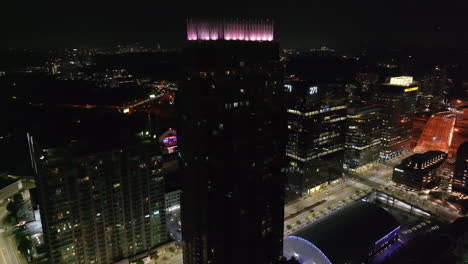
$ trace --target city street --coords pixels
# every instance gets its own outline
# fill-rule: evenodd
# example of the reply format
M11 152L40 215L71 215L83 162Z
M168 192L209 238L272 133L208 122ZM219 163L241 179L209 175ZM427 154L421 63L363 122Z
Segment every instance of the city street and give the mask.
M3 223L3 220L7 214L7 211L4 204L0 208L0 263L16 264L20 264L27 263L23 256L19 254L16 248L16 244L13 240L13 237L10 236L8 231L4 230L7 228Z
M346 176L345 181L332 185L326 187L307 197L302 198L285 206L285 217L302 210L306 207L324 200L326 201L313 208L313 213L307 210L293 218L286 220L284 224L284 234L288 235L301 229L306 227L316 221L320 221L325 216L343 206L368 193L373 189L384 190L389 194L438 215L446 219L452 219L458 216L453 210L434 203L415 193L396 186L391 180L394 166L400 163L403 159L415 153L408 152L382 163L377 163L366 171L358 173L353 173ZM173 254L169 254L165 253L165 259L159 258L157 263L166 264L182 264L182 251L178 250ZM295 223L300 220L300 224Z
M393 167L401 162L401 160L413 154L413 152L408 152L398 157L377 165L366 172L350 174L351 181L360 182L375 189L381 190L399 199L407 202L438 216L443 219L450 221L459 217L458 213L454 210L428 200L426 195L421 195L417 193L396 185L391 179L393 171Z
M293 218L286 220L284 226L285 235L291 233L305 227L318 219L321 219L322 215L326 214L330 211L336 210L337 207L344 205L344 201L347 203L361 196L370 191L368 187L359 182L355 182L347 180L346 181L323 189L314 194L289 204L285 206L285 217L302 210L306 207L321 201L326 200L323 203L313 208L313 212L307 211L307 210ZM301 224L296 224L298 220ZM293 228L288 228L289 225Z

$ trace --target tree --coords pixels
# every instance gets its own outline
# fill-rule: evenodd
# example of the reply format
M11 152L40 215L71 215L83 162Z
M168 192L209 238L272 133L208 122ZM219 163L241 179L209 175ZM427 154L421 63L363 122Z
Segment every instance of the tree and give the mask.
M296 222L297 225L300 225L301 223L300 219L299 221L298 219Z
M17 205L21 205L24 201L23 196L21 193L18 193L13 196L13 200Z
M28 238L24 236L25 237L20 237L22 238L18 241L18 245L17 249L24 255L27 256L30 254L32 247L32 243Z
M159 257L158 253L156 250L155 252L151 254L150 258L154 260L157 260Z
M16 215L16 213L18 209L17 204L15 202L11 201L7 204L6 208L8 211L15 215Z
M172 247L170 247L168 248L169 252L174 253L175 251L176 250Z
M287 229L289 230L293 228L292 227L291 225L287 225Z
M137 261L136 264L144 264L144 261L140 259L140 260Z

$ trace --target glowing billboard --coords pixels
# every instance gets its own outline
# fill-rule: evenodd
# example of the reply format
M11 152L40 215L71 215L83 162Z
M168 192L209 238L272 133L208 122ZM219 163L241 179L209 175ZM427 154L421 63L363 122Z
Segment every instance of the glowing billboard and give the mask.
M409 76L400 76L398 77L391 77L390 79L390 83L391 85L404 86L408 86L412 84L413 82L413 77Z

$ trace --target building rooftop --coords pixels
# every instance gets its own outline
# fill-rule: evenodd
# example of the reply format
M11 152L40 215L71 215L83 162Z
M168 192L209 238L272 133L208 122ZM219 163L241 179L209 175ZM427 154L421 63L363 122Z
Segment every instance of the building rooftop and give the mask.
M193 19L187 19L187 40L192 41L213 41L217 40L236 41L273 41L274 35L274 25L272 20L268 19L241 19L219 20Z
M126 146L139 142L140 137L137 134L150 129L149 128L148 116L135 114L129 115L125 115L116 111L112 111L92 109L56 109L48 108L36 113L37 121L33 121L40 126L30 130L30 134L33 138L34 142L39 144L40 147L45 149L54 148L66 148L70 147L82 154L91 153L96 153Z
M359 201L350 206L338 211L322 221L312 225L308 228L292 235L301 239L290 239L286 236L284 244L284 252L294 255L295 252L299 257L304 256L303 264L322 263L347 263L350 261L356 261L368 256L369 248L374 246L378 241L399 227L399 223L389 212L375 204L367 202ZM310 243L302 243L298 246L297 241L302 239ZM310 247L314 248L314 254L310 253ZM304 245L309 245L307 249ZM324 257L319 253L322 252Z

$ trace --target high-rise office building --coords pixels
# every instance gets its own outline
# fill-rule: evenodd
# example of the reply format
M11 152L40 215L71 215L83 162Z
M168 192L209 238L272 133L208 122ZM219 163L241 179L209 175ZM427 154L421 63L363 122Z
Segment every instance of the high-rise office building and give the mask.
M341 170L343 162L343 153L345 142L344 134L345 130L347 99L344 87L340 83L324 84L319 84L307 81L295 80L288 80L285 84L287 103L287 120L288 136L286 152L290 165L288 172L288 186L289 190L299 195L307 195L319 189L323 186L341 177Z
M460 145L458 149L455 163L453 181L453 190L459 192L466 194L468 194L468 141Z
M346 123L347 127L346 134L346 146L344 162L344 168L354 171L358 170L365 169L366 165L370 165L379 159L382 143L382 124L381 109L374 105L361 103L348 107L347 112L347 119Z
M382 133L382 145L383 149L380 155L380 159L389 159L399 155L404 151L410 149L411 129L412 131L413 117L416 106L416 97L418 89L412 77L406 76L399 77L392 77L389 82L381 85L374 94L372 101L379 105L382 109L383 130Z
M89 141L81 137L68 140L64 143L45 144L39 136L39 145L29 137L33 168L36 173L36 181L45 242L49 256L49 260L51 264L77 263L93 263L98 264L117 263L127 263L147 255L159 245L169 240L166 230L164 194L164 179L162 171L162 156L160 141L148 131L144 131L128 142L120 142L110 133L106 137L91 136ZM91 131L89 127L81 131L86 134ZM110 125L101 119L96 122ZM95 135L101 132L95 127ZM119 130L113 130L113 134L119 134ZM80 124L86 122L82 118ZM74 121L74 126L80 126ZM126 134L125 139L131 139ZM82 128L77 128L75 132Z
M180 151L184 165L181 203L182 217L182 232L185 264L270 263L282 255L282 246L284 210L284 180L280 170L284 165L284 134L285 130L283 101L282 68L279 64L279 44L273 40L273 23L267 19L246 21L232 20L220 22L188 20L188 41L183 50L186 76L179 89L176 102L179 113L180 123L178 131Z

